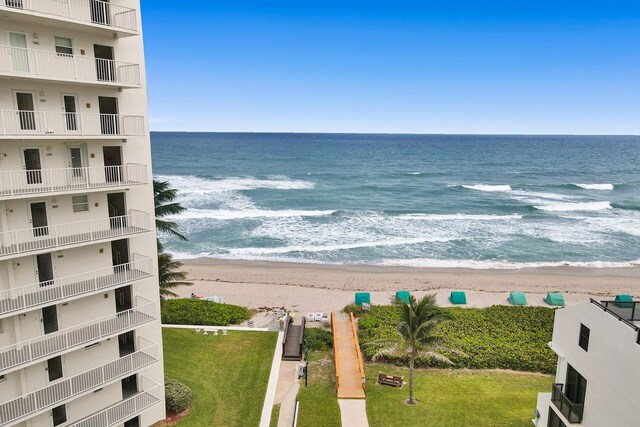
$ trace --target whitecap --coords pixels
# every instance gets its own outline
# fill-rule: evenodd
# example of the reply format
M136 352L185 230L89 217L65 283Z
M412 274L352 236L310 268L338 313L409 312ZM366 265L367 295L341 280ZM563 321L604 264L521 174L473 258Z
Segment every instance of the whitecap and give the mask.
M612 184L607 183L597 184L583 184L577 183L579 184L574 184L575 186L583 189L594 190L605 191L609 191L614 189L614 185Z
M508 192L512 190L511 185L495 185L477 184L472 185L462 185L463 188L480 191L489 192Z
M505 215L492 215L472 214L457 213L453 214L405 214L397 216L399 219L412 220L421 220L444 221L456 221L460 220L469 221L495 221L514 220L523 219L522 215L515 214Z
M237 191L259 189L275 189L284 190L311 189L315 187L315 183L308 181L290 179L284 176L270 177L266 179L261 179L253 177L231 177L220 179L208 179L190 176L165 175L167 176L156 176L155 179L163 181L169 181L172 187L176 189L180 193L200 193Z
M422 258L416 259L392 259L384 261L382 265L393 266L420 267L425 268L454 268L477 269L517 269L547 267L561 267L565 266L593 268L617 268L634 267L640 265L640 259L632 261L623 262L603 261L587 261L583 262L573 261L543 262L512 262L504 260L450 260Z
M259 209L235 210L192 209L189 209L179 214L167 216L168 219L173 220L200 219L206 219L229 220L238 219L261 218L275 218L298 217L306 217L327 216L336 212L332 210L267 210Z
M597 211L611 209L611 205L609 201L603 202L593 202L571 203L552 203L541 205L534 206L536 209L549 212L581 211Z

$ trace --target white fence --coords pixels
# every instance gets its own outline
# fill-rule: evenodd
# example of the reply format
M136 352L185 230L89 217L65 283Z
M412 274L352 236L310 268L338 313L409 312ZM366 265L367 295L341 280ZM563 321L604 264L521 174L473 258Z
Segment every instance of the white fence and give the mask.
M0 233L0 257L25 253L108 239L149 231L151 227L150 217L148 213L131 210L129 215L117 216L78 222L53 225Z
M56 405L61 402L105 385L110 382L133 374L140 369L158 361L158 345L152 344L140 350L83 373L54 383L48 386L9 401L0 404L0 425L11 423Z
M138 27L137 21L136 10L102 1L96 0L1 0L0 3L1 8L15 9L35 12L47 15L51 15L62 18L67 18L93 24L103 25L109 27L121 28L126 30L137 31Z
M20 110L3 110L1 115L0 134L5 135L29 135L46 136L50 135L77 136L145 136L144 116L91 113L59 112L51 112Z
M94 341L102 339L138 326L151 321L155 319L156 311L156 304L138 296L139 300L148 301L131 309L100 318L62 330L8 346L0 349L0 371L42 359L49 358L53 355L80 346L85 346Z
M126 85L140 85L140 68L138 64L79 55L65 54L61 53L6 46L0 46L0 72L30 76L36 76L93 82L116 83Z
M66 191L77 191L87 189L118 187L125 185L138 185L148 183L147 165L142 164L125 164L127 165L110 166L48 169L5 171L0 171L0 197Z
M153 272L153 264L151 258L134 253L132 262L59 278L22 287L0 291L0 316L27 309L33 309L70 298L94 293L129 283L152 276Z
M109 427L120 424L124 421L133 417L150 407L161 402L162 392L163 386L143 376L139 376L139 381L141 384L141 389L138 393L78 422L72 424L68 427Z

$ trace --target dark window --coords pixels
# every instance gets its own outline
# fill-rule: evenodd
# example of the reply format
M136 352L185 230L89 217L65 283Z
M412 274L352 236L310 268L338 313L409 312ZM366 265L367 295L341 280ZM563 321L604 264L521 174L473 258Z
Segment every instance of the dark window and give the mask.
M58 356L51 359L47 360L47 368L49 379L49 381L53 381L57 379L62 378L63 374L62 361L61 356Z
M46 307L42 309L42 320L44 327L44 333L47 334L52 333L58 331L57 309L55 305L53 306Z
M4 375L0 375L0 382L4 381L5 379L6 381L6 376Z
M136 417L132 419L127 421L124 423L124 427L139 427L140 425L139 421L139 417Z
M587 380L581 375L570 365L568 365L566 381L565 388L565 395L572 403L577 404L584 404L587 384Z
M579 346L586 351L588 351L590 333L590 329L584 325L582 324L581 323L580 327Z
M553 409L550 406L549 411L547 427L566 427L566 426Z
M52 413L53 423L54 426L57 426L66 422L67 420L66 407L65 405L61 405L52 409Z

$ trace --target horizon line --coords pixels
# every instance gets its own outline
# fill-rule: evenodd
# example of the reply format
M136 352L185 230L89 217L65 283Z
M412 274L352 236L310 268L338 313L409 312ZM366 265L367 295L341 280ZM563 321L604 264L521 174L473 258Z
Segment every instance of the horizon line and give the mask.
M295 131L200 131L178 130L150 130L150 133L199 133L236 134L293 134L308 135L317 134L340 135L396 135L419 136L583 136L606 137L640 137L640 134L598 134L560 133L532 133L530 134L524 133L434 133L394 132L317 132L307 131L303 132Z

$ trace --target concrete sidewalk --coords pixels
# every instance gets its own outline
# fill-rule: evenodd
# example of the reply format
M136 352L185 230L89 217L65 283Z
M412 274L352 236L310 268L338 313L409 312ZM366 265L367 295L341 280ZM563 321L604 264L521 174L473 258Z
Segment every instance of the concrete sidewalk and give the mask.
M369 427L366 411L366 401L363 399L338 399L338 403L341 411L341 421L342 427Z

